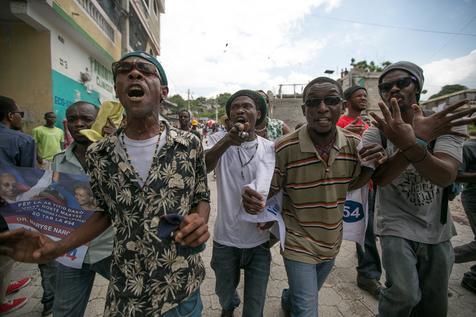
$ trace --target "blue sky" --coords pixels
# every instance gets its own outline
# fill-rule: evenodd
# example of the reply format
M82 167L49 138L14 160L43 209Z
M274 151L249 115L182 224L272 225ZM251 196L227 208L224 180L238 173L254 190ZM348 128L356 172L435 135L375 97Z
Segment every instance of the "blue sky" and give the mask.
M166 0L166 11L162 18L161 59L169 77L171 94L179 93L185 97L189 88L195 97L216 95L221 92L232 92L241 88L261 89L277 91L278 84L293 83L306 83L313 78L322 75L325 69L339 70L349 66L351 58L376 62L406 60L414 61L425 69L427 95L437 92L443 84L461 83L476 89L476 36L450 35L390 28L340 21L342 19L371 23L439 31L476 34L476 0L398 1L304 0L285 1L280 0Z

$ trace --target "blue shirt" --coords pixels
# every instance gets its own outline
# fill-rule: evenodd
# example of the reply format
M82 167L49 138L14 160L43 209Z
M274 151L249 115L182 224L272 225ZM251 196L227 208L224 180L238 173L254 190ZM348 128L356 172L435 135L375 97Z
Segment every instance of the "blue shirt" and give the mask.
M14 130L1 123L0 124L0 168L6 165L11 165L25 167L34 167L36 160L36 150L35 143L32 137L19 131ZM7 230L7 224L0 214L0 232Z
M13 165L23 167L34 167L36 160L36 148L35 143L32 137L24 133L12 129L1 123L0 124L0 166L4 165Z

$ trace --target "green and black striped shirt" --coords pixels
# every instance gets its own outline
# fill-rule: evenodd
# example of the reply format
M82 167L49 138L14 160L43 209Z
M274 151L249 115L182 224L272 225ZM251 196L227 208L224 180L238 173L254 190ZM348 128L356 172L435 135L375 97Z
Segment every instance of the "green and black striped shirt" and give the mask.
M273 191L283 190L283 216L286 227L286 233L284 257L291 260L314 264L335 258L339 250L342 241L343 221L343 210L349 185L360 173L360 165L357 147L360 141L358 136L337 126L337 134L335 143L330 152L328 163L322 161L311 140L306 125L300 129L276 141L276 165L272 185Z

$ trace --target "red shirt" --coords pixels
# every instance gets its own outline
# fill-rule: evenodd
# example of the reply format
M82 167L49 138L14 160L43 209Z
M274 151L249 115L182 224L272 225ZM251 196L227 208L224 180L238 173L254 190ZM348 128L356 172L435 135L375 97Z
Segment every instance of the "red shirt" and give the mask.
M342 115L339 119L337 123L337 126L344 128L355 120L355 118L350 117L346 115ZM369 125L363 121L361 117L359 115L356 125L364 125L365 130L369 129ZM369 182L369 189L370 191L373 190L373 183L371 179Z
M355 120L355 118L350 117L346 115L342 115L339 119L337 123L337 126L344 128ZM356 125L364 125L365 130L369 129L369 125L363 121L361 117L358 117L358 121L357 121Z

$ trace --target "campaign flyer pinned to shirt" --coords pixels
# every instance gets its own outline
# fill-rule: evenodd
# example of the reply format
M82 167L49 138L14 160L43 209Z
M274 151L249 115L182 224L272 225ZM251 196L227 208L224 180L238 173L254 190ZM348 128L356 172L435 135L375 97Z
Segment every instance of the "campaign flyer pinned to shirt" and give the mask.
M86 221L92 214L95 209L94 197L89 185L89 180L87 176L66 174L31 168L9 166L0 168L0 196L7 202L6 206L0 207L0 213L4 218L10 230L21 228L38 231L46 235L53 240L60 240L67 236ZM70 251L56 260L63 265L74 268L81 268L88 246L84 245Z

